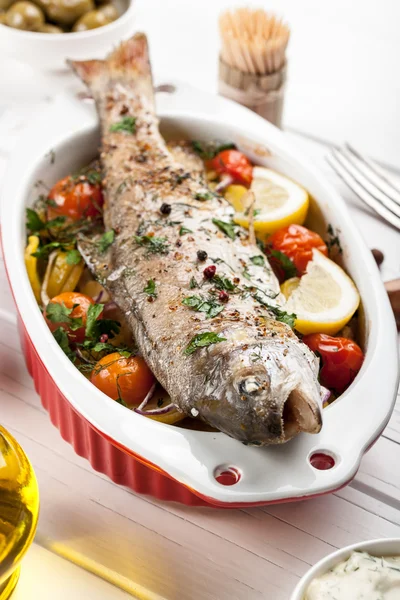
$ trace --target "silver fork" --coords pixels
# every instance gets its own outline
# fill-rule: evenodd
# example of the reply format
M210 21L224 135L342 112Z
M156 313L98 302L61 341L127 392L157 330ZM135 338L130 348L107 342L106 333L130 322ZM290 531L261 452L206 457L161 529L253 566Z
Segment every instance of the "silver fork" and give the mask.
M335 149L327 156L327 160L331 166L352 191L366 204L392 225L400 230L400 185L397 185L390 177L386 171L362 155L353 148L348 143L343 148Z

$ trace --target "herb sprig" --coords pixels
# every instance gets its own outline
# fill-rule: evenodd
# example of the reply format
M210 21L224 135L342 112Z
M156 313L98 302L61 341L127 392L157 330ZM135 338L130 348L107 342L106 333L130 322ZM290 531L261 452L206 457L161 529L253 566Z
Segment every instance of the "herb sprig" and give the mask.
M276 306L271 305L266 301L257 293L253 297L270 312L274 315L277 321L284 323L288 325L292 328L294 328L297 315L293 313L290 314Z
M223 311L224 307L221 303L217 302L211 295L209 298L202 298L201 296L194 295L185 297L181 303L197 312L202 312L206 314L206 318L214 318Z
M236 225L233 223L226 222L215 218L212 219L213 224L217 226L220 230L232 240L235 240L236 234Z
M125 116L119 121L113 124L109 127L110 132L125 132L130 134L134 134L136 130L136 118L131 116Z
M197 350L201 348L207 347L214 344L226 341L226 338L219 334L214 332L203 332L192 337L187 347L185 348L184 353L187 356L193 354Z
M111 230L105 232L101 237L97 244L98 249L101 254L105 253L108 249L113 243L115 239L115 232L112 228Z
M192 146L193 150L204 160L209 160L215 157L219 153L225 150L230 149L236 149L236 146L232 143L200 142L202 141L192 140Z
M153 237L144 235L142 236L134 236L134 240L138 245L147 248L147 254L160 254L167 255L169 252L169 243L167 238L163 237Z

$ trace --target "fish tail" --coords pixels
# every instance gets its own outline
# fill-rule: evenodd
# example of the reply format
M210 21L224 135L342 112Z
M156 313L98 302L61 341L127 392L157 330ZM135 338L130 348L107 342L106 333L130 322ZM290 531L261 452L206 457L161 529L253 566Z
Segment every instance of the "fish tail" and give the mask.
M121 43L105 60L67 61L68 64L88 87L96 98L96 92L103 91L110 82L126 81L149 83L151 90L152 79L147 40L146 35L142 33L136 33L133 37L126 41Z

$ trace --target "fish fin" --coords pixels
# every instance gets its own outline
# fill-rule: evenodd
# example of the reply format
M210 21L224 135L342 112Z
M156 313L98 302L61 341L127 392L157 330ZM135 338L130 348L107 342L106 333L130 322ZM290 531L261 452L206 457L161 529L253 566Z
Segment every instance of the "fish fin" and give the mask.
M100 252L99 247L99 243L101 238L101 234L95 234L91 236L79 236L77 243L78 249L84 260L89 270L97 281L105 286L105 283L108 276L112 271L112 261L111 250L109 249L104 252Z
M105 60L98 60L76 61L68 60L67 63L90 89L92 93L96 96L96 91L104 90L104 83L111 81L136 81L144 79L150 83L150 87L152 90L152 78L147 39L145 34L141 33L137 33L130 39L121 43Z

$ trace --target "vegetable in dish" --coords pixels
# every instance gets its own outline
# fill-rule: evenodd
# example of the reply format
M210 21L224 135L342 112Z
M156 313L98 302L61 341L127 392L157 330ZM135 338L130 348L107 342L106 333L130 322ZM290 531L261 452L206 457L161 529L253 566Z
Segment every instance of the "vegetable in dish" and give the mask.
M285 442L300 431L320 431L322 400L328 396L318 382L318 358L301 339L305 313L312 331L327 320L329 327L345 326L358 308L358 293L343 270L326 256L329 250L320 237L302 226L300 240L284 248L273 239L286 239L290 209L296 226L305 219L309 201L307 192L296 183L263 167L253 166L249 159L231 144L195 141L166 144L158 132L145 37L139 34L119 47L107 61L73 63L74 68L88 85L99 107L103 133L101 158L78 173L66 175L27 212L28 243L25 256L30 282L54 337L70 359L105 395L139 413L171 424L188 417L201 420L247 444L260 445ZM336 286L333 300L326 305L325 292L318 291L330 278ZM331 390L343 391L343 378L335 387L335 362L329 380ZM288 310L293 295L302 314ZM310 310L310 285L319 301ZM350 298L341 292L350 286ZM244 218L246 227L237 224Z
M86 31L107 25L117 19L119 15L115 5L111 3L98 2L99 6L95 6L94 0L20 0L16 2L12 0L0 0L0 23L13 28L29 31L52 34Z

